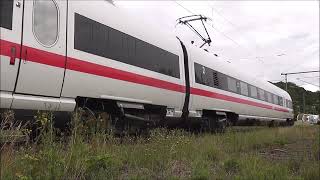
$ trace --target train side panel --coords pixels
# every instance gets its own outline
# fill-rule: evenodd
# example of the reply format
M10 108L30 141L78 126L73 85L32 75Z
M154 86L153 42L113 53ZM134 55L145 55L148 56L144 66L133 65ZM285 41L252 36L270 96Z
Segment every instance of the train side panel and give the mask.
M139 26L128 17L119 12L120 10L105 2L101 1L90 2L74 1L69 1L68 24L68 40L67 54L68 54L66 75L62 92L62 96L74 98L79 97L87 97L105 99L160 105L166 106L170 108L174 108L177 112L177 116L181 115L182 106L184 101L185 93L185 87L182 50L178 40L174 37L170 38L164 38L155 32L147 28ZM144 57L132 59L129 57L136 57L139 49L145 48L144 54L153 53L163 55L163 59L157 59L158 62L151 58ZM95 38L105 38L103 42L97 40L97 43L92 50L84 43L89 43ZM172 60L165 64L167 69L160 69L166 59ZM120 49L113 48L118 45L121 47L120 52L114 52ZM119 44L110 44L112 40ZM98 37L84 37L93 35ZM124 58L122 54L128 54ZM80 39L78 36L80 32Z
M20 1L13 0L9 1L1 1L1 11L4 11L5 21L1 23L1 103L1 108L49 110L60 110L60 104L70 100L68 100L60 97L61 88L62 86L65 68L66 38L66 17L67 5L66 1L55 1L51 0L45 1Z
M191 90L189 111L192 112L207 110L226 112L234 113L238 115L240 120L247 119L275 120L284 121L287 119L292 119L292 109L282 106L264 101L228 91L205 85L196 82L196 75L195 64L205 64L209 67L215 70L219 69L219 71L224 73L231 77L236 77L241 80L244 80L248 82L248 78L244 77L242 78L240 74L230 71L230 68L226 68L221 62L221 59L218 59L214 56L208 55L206 51L196 50L189 46L188 49L190 73L190 78ZM206 70L204 68L202 73L206 74L212 72L205 72ZM249 81L249 83L258 84L253 81ZM227 85L227 82L219 82ZM260 85L256 85L257 87Z
M22 7L23 5L23 1L18 5L21 7L16 7L14 1L1 1L0 4L1 8L1 12L0 31L1 31L0 36L0 79L0 108L10 108L13 98L12 92L14 91L15 84L18 71L20 57L21 47L22 20L23 11Z

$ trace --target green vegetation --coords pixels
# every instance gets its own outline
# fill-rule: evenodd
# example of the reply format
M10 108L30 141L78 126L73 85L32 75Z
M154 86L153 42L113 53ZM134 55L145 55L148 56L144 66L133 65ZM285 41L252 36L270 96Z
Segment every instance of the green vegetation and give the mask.
M295 84L291 82L288 82L288 92L290 95L293 101L293 106L295 115L305 112L307 114L320 114L320 91L314 92L308 91L303 88L298 86ZM285 90L285 83L283 82L278 82L273 84ZM305 109L302 108L304 107L303 100L303 95L305 99Z
M150 137L131 137L117 138L111 135L101 133L89 134L74 117L72 131L70 136L58 136L56 131L50 124L52 116L39 114L36 118L42 123L41 134L34 142L21 145L10 144L2 145L1 164L1 179L200 179L319 179L320 158L319 139L319 126L301 126L270 128L254 128L250 131L238 132L228 129L226 133L220 134L204 134L196 135L180 130L156 129L150 132Z

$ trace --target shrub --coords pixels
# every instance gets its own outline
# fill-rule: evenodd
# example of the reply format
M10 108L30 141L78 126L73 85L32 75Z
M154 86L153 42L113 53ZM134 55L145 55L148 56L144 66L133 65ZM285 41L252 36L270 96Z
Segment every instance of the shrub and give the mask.
M238 172L240 168L240 164L239 163L236 159L232 158L230 159L229 159L226 161L225 161L223 165L225 170L228 174L234 174Z
M193 168L192 175L191 179L196 180L205 180L209 179L209 172L207 168L203 167L196 167L194 170Z
M85 161L86 165L85 176L87 179L108 179L112 178L118 174L118 168L120 163L115 160L111 156L107 154L102 154L104 155L96 155L87 157L87 158Z

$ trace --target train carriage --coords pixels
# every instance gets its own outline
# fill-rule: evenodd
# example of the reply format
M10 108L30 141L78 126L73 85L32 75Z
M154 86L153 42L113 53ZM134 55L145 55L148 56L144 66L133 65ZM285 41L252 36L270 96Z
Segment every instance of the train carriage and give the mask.
M86 107L96 112L107 112L123 120L153 122L168 124L173 121L183 125L190 119L196 122L210 121L219 122L252 119L278 121L289 121L293 119L291 99L287 93L271 84L249 76L213 55L153 26L145 25L143 20L134 17L120 9L105 1L36 0L32 1L20 0L6 0L1 2L1 99L1 109L25 109L32 110L73 111L77 106Z

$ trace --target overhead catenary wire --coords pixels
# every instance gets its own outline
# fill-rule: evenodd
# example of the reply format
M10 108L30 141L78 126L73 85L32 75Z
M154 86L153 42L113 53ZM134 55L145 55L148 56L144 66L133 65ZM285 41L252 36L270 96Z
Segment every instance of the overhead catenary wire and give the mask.
M301 78L295 78L298 80L305 83L315 86L319 88L320 86L320 85L317 85L306 81L299 79Z
M183 6L179 3L174 0L171 0L174 2L179 6L185 10L192 14L196 14L195 13L188 9Z
M221 13L210 4L208 3L210 2L206 2L211 9L213 11L218 15L224 19L226 23L227 22L228 23L236 29L239 29L238 25L237 25L232 22L227 18L222 15L222 13ZM246 36L248 37L245 39L249 39L249 41L253 41L256 46L257 47L261 48L261 46L254 40L250 37ZM232 41L243 48L241 45L232 39L229 39ZM250 55L257 54L255 53L250 53ZM260 57L259 60L261 60L263 63L263 59L262 61ZM248 48L244 48L246 49L250 51ZM212 13L212 17L213 19L213 15ZM217 28L216 30L218 31ZM282 54L284 55L283 52Z
M239 29L239 26L237 25L227 18L219 11L210 4L208 3L210 2L206 2L211 9L213 11L218 15L223 18L225 22L226 22L235 28L235 29ZM254 41L255 45L260 48L260 45L254 40L250 37L248 38L250 41ZM212 13L212 17L213 19L213 15Z
M291 70L289 71L296 69L298 67L300 66L298 65L302 65L300 61L299 62L294 64L295 65L290 66L284 70L285 71L283 72L288 71Z
M212 12L213 11L218 15L224 19L224 20L235 28L238 28L237 25L236 25L226 18L217 10L213 7L207 2L207 3L211 8ZM279 55L278 56L286 55L283 53ZM289 68L286 70L290 69L292 68ZM317 76L318 78L320 77L318 76ZM212 16L213 18L213 13ZM314 78L313 76L312 78ZM256 44L257 46L257 43Z
M226 38L228 39L238 46L242 48L247 50L250 54L251 55L256 53L253 53L247 48L241 45L237 42L218 29L211 24L208 23L208 22L204 22L207 24L216 31L221 34ZM183 9L191 14L197 14L195 13L182 5L179 3L173 0L171 0L175 3L180 7L183 8ZM217 13L218 11L215 11L215 12L225 19L228 23L233 25L234 27L238 27L234 24L229 20L220 14L221 13ZM215 8L213 8L209 5L213 10ZM262 61L264 60L259 59Z
M312 73L319 73L320 71L314 70L310 71L305 71L295 72L285 73L281 73L282 76L283 74L285 78L285 82L286 86L285 87L287 92L288 90L288 77L286 76L291 75L301 74Z
M224 19L224 21L228 23L236 29L240 28L237 26L239 25L237 25L224 16L221 12L212 6L213 5L208 3L210 2L206 2L213 12L214 12L222 18ZM256 42L255 40L248 36L247 36L250 41L254 41L254 42L258 48L261 48L261 45ZM276 56L282 56L287 54L282 53L279 55ZM316 51L319 53L319 50ZM243 34L244 36L247 34ZM297 65L293 66L293 67L297 67L295 66ZM292 68L289 68L286 70L290 69ZM212 16L213 18L213 13ZM270 55L273 56L275 55ZM266 57L265 55L264 57Z
M248 52L248 56L256 56L256 53L249 49L250 48L245 47L227 35L222 31L217 28L212 25L214 24L211 24L206 21L205 22L208 26L209 24L209 26L212 30L217 32L219 33L226 38L232 42L239 47L247 51ZM191 14L196 14L196 13L185 7L179 3L173 0L172 1L174 2L179 6ZM263 63L265 62L261 59L258 59ZM255 44L257 45L256 42ZM210 19L209 17L208 19Z
M233 39L228 36L223 32L218 29L211 24L207 23L209 26L222 35L226 38L228 39L238 46L244 49L248 52L249 52L249 56L252 56L258 54L249 49L250 48L245 47ZM225 20L225 22L227 22L235 28L237 28L239 27L227 18L222 15L222 13L213 7L207 2L208 5L212 10L213 11ZM186 11L192 14L197 14L195 13L181 4L174 0L171 0L175 3L180 7L184 9ZM254 42L257 47L261 48L259 44L256 41L249 37L250 41L254 41ZM264 62L265 61L260 58L258 59L258 56L255 58L261 61L263 64ZM268 55L266 56L274 57L274 55ZM282 53L281 56L286 54ZM286 70L293 68L291 67ZM296 67L296 66L297 65L293 66ZM265 55L264 57L266 57ZM213 18L213 15L212 16Z
M320 78L320 76L313 76L309 77L300 77L300 79L303 79L310 78L314 79L318 78L316 79Z
M221 31L219 30L211 24L210 24L207 22L205 23L209 25L209 27L213 28L213 29L221 34L225 37L230 40L238 46L242 48L247 50L248 52L248 48L245 47L241 45L231 38L225 34ZM251 53L250 50L249 52Z
M319 73L320 71L314 70L312 71L307 71L297 72L285 73L281 73L281 75L286 75L299 74L312 73Z
M215 12L215 14L219 15L222 19L223 17L223 20L232 26L236 29L239 29L238 25L237 25L227 18L218 10L212 6L213 5L208 2L206 2L209 7L211 8L212 12ZM254 42L257 47L261 48L261 47L255 40L248 36L247 35L247 39L249 39L249 40ZM277 56L282 56L286 54L282 53L279 55ZM212 14L212 19L213 17L213 13ZM287 70L290 69L289 67ZM319 50L316 51L319 52ZM297 65L293 66L296 67L296 66ZM273 56L275 55L270 55ZM264 57L266 57L265 55Z
M212 11L213 11L218 15L224 19L224 20L235 28L238 28L238 26L236 25L228 19L221 14L218 10L211 6L213 5L209 4L209 2L205 2L208 4ZM212 16L213 18L213 15Z

